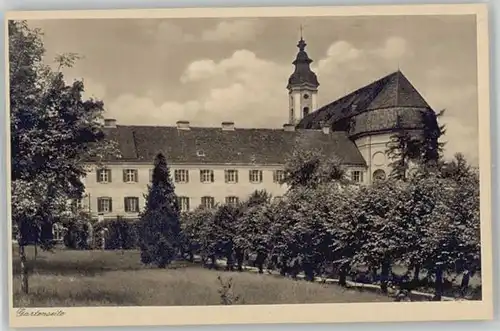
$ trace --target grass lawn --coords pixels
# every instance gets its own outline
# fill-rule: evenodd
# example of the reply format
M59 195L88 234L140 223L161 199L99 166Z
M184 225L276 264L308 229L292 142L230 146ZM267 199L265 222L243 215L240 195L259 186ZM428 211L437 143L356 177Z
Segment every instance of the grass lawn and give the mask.
M58 250L54 253L40 251L35 263L33 259L33 251L30 247L28 254L30 273L29 282L30 294L26 296L20 292L19 264L18 253L14 250L14 282L13 286L14 298L14 307L125 306L215 305L220 305L220 296L218 292L221 286L216 276L220 275L224 279L233 278L233 293L241 298L239 304L274 304L372 302L393 301L388 297L369 292L345 289L335 285L320 284L256 274L206 270L196 265L183 262L174 263L169 269L163 270L145 267L141 264L138 251L82 251Z

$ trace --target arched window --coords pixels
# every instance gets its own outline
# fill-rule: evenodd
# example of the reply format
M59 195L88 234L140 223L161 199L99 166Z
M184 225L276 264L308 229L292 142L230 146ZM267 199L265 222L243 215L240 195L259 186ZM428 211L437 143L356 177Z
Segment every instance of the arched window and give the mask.
M373 182L380 182L385 180L386 178L386 174L384 170L380 169L374 171L373 176Z
M303 110L303 117L307 116L309 113L309 107L304 107Z

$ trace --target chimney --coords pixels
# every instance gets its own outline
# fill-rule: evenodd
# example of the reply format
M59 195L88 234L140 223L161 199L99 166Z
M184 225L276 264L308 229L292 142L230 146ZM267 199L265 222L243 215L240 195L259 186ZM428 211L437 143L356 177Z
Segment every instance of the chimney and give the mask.
M234 122L222 122L221 124L223 132L224 131L234 131L235 127L234 126Z
M329 134L330 132L330 127L327 122L326 122L323 120L319 122L320 126L320 127L324 134Z
M190 130L190 122L188 121L177 121L176 124L178 129L181 130Z
M325 123L322 127L322 129L323 133L328 135L329 133L330 135L330 126L326 124Z
M295 126L292 124L284 124L283 127L284 131L286 131L290 132L295 131Z
M116 128L116 119L107 118L109 119L104 119L104 127L109 128Z

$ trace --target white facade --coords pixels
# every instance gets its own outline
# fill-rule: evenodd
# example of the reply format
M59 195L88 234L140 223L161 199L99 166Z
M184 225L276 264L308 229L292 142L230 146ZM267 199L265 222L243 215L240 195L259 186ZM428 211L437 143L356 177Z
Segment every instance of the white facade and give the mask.
M176 195L181 199L180 203L185 210L192 210L202 204L202 198L205 203L211 200L217 205L236 200L243 201L256 190L265 190L274 197L280 197L286 192L287 188L286 184L280 184L278 180L282 173L282 166L261 165L181 165L171 164L170 173L175 186ZM125 198L137 198L139 210L143 210L146 202L145 195L151 182L152 164L136 163L116 163L108 164L106 168L112 176L105 181L99 181L97 173L101 168L91 168L84 181L86 189L85 196L82 200L81 209L88 211L95 217L100 214L107 218L114 218L120 216L127 218L134 218L138 216L138 212L133 210L127 210L125 203ZM101 199L111 199L111 210L103 210L99 204ZM137 177L130 181L131 178L123 175L126 170L136 170ZM213 176L206 176L201 174L202 170L206 173L213 173ZM202 176L209 181L202 182Z
M244 200L257 190L264 190L276 198L283 196L289 188L286 184L280 184L279 180L283 173L283 165L180 165L172 164L170 168L171 177L175 187L175 192L184 211L193 210L202 204L212 201L216 204L221 204ZM138 218L139 212L144 209L146 202L145 195L151 182L151 173L154 165L136 162L137 163L115 163L107 164L105 168L99 168L91 167L84 181L86 190L79 206L82 210L90 213L93 217L114 218L118 217L129 218ZM346 167L346 174L348 178L361 184L368 184L368 178L365 167ZM213 181L203 182L201 171L213 171ZM100 171L104 169L110 172L105 176L101 176ZM135 171L135 177L123 174ZM138 209L134 210L135 202L130 200L136 200ZM237 171L236 180L233 171ZM103 202L104 199L111 202ZM124 199L129 199L127 203Z
M374 177L379 176L383 178L387 178L390 172L389 166L390 162L386 154L387 146L390 140L392 133L388 133L382 134L364 136L354 141L366 162L367 166L366 183L370 184L374 182Z

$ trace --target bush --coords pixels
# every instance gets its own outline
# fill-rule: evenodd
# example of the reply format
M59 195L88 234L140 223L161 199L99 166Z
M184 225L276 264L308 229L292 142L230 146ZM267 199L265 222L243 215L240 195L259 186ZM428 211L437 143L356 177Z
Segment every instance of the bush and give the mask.
M105 236L105 249L113 250L118 249L134 249L138 248L138 224L137 220L126 220L122 218L118 218L116 219L106 220L96 224L94 229L95 233L95 237L99 239L96 244L97 247L102 247L101 230L103 229L107 229Z
M63 238L64 245L68 248L73 249L77 249L81 250L86 249L90 249L89 242L89 228L87 220L75 220L77 221L72 221L65 225L67 230Z

